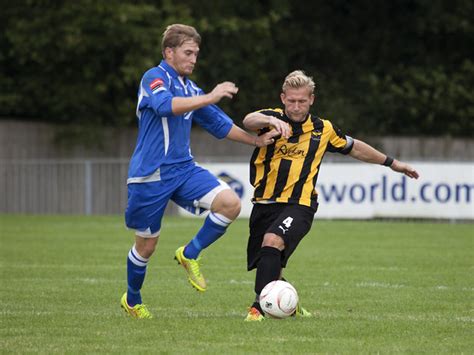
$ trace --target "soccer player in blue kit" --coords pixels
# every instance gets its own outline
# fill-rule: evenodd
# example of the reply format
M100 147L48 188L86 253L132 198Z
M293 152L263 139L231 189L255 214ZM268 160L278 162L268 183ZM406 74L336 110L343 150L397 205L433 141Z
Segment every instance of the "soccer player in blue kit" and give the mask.
M211 210L201 228L190 242L176 250L175 258L184 268L192 286L202 292L206 290L206 282L200 270L198 257L201 251L222 236L229 225L240 213L240 199L228 185L194 162L190 150L190 140L191 126L194 121L218 139L226 138L243 143L260 147L273 143L273 137L279 132L272 132L257 137L249 134L235 125L229 117L215 105L224 97L232 98L239 91L233 82L222 82L206 95L188 76L192 74L197 60L201 38L195 28L180 24L167 26L162 39L162 49L163 59L159 65L148 70L140 82L136 112L139 128L136 147L130 162L127 182L128 190L128 203L125 213L126 226L135 231L135 242L128 254L127 265L128 288L121 300L121 307L131 316L137 318L152 318L151 314L142 301L141 290L145 277L147 264L156 247L160 233L162 217L169 199L196 215L205 210Z

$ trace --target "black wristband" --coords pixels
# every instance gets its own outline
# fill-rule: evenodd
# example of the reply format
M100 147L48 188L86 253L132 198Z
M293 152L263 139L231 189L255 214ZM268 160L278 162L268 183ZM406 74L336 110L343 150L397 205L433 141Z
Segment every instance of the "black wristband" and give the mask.
M391 166L394 160L394 158L387 156L386 157L386 158L384 162L383 161L382 165L389 167Z

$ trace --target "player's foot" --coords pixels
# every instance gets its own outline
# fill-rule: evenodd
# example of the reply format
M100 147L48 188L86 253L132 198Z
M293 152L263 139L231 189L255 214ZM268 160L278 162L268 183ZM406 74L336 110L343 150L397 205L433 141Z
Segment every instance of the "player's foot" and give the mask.
M135 306L131 307L128 305L127 300L127 293L126 293L122 296L121 301L121 306L125 311L126 313L135 318L142 319L148 319L153 318L152 314L147 309L146 305L142 304L136 304Z
M189 259L184 256L184 246L177 249L175 253L175 260L184 267L188 275L188 280L194 288L201 292L206 291L207 286L204 278L200 271L199 259Z
M296 310L294 314L294 316L303 318L307 318L312 317L312 314L300 305L298 302Z
M253 307L250 307L247 315L244 321L248 322L253 321L262 321L266 318L264 316L257 308L252 306Z

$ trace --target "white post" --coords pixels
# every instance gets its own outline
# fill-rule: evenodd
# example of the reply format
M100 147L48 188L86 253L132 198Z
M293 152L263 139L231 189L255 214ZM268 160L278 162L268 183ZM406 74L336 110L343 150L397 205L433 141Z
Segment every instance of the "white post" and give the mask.
M87 215L91 215L92 213L93 202L92 201L92 162L89 160L85 160L84 165L85 163L85 173L84 177L85 181L84 187L85 199L85 214Z

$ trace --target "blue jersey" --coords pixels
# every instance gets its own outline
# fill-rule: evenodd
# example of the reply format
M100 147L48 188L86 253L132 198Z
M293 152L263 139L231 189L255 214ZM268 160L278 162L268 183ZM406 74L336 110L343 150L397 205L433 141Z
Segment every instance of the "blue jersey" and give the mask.
M190 165L194 165L190 149L190 138L192 122L193 120L214 136L219 139L226 137L231 129L233 124L232 120L220 109L215 105L211 105L177 116L173 115L171 102L173 97L190 97L204 94L202 90L192 81L185 77L180 77L176 71L163 60L158 66L150 69L145 73L140 83L136 113L138 118L139 129L136 147L130 162L127 183L137 183L163 180L172 178L179 174Z

